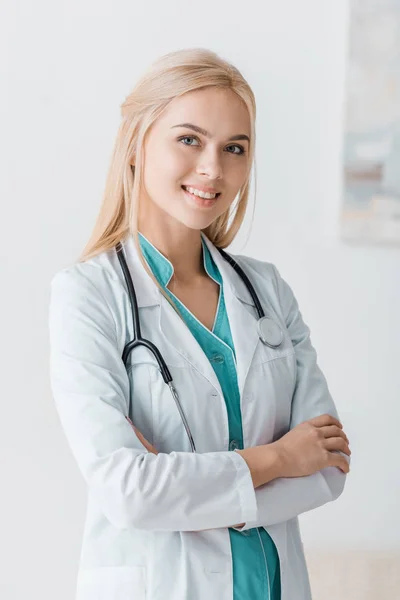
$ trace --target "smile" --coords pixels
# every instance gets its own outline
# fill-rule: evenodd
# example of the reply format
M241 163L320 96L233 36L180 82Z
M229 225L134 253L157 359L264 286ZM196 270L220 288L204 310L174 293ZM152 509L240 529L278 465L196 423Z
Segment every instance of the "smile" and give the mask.
M190 199L191 203L199 207L205 207L207 208L213 206L217 201L221 193L217 193L214 197L209 198L205 198L198 195L190 192L182 185L183 192L184 191L186 196ZM209 195L211 194L206 194Z

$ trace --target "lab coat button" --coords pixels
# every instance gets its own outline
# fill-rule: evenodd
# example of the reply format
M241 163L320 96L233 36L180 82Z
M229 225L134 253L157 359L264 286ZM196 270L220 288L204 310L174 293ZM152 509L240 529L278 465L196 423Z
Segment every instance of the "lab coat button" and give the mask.
M237 440L232 440L229 445L229 449L231 450L235 450L235 449L239 448L239 444Z

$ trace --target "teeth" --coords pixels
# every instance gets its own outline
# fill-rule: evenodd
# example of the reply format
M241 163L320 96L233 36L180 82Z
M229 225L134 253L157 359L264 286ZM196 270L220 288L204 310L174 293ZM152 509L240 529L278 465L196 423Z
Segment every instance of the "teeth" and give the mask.
M194 188L184 186L185 189L194 195L198 196L205 199L211 199L215 198L217 194L215 194L203 192Z

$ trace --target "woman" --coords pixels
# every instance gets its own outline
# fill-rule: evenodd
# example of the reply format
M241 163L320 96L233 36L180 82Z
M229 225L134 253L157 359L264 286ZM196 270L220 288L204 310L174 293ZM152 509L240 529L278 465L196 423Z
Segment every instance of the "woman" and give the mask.
M242 278L219 252L233 241L245 215L255 143L255 101L250 87L238 70L209 50L191 49L170 53L154 63L122 105L122 121L113 154L103 202L94 232L79 262L58 272L52 280L50 308L51 386L66 437L88 486L88 503L76 596L78 600L249 600L309 600L311 595L297 516L340 496L349 470L349 446L324 377L316 363L316 354L290 287L272 264L244 256L234 257L250 279L280 344L260 341L255 304ZM120 260L121 248L136 291L142 336L157 345L171 373L190 435L153 354L143 346L133 349L125 365L122 354L134 334L128 286Z

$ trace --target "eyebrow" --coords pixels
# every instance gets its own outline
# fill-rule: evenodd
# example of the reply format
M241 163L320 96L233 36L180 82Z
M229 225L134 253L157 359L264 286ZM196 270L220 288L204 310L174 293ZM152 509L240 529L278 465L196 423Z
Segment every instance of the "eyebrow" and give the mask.
M196 125L189 123L181 123L170 128L182 127L191 129L207 137L211 137L210 133L204 129ZM243 140L247 140L250 144L250 137L244 134L237 134L228 138L228 141Z

